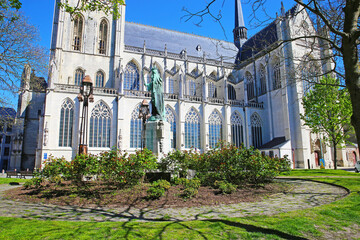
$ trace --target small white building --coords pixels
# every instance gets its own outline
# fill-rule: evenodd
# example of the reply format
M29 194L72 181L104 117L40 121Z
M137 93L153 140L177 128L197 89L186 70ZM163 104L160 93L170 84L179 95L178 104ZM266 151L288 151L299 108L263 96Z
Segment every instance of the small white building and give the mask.
M288 39L316 32L307 13L298 4L286 12L282 6L280 15L271 23L248 40L240 0L235 0L235 14L234 43L209 38L125 21L126 5L120 7L121 17L116 20L99 12L91 12L71 19L69 14L55 6L51 49L50 70L46 92L33 92L25 82L30 80L26 72L19 104L18 116L23 116L29 98L36 103L31 111L40 111L39 118L32 117L33 124L30 130L26 124L18 130L26 135L20 148L27 149L26 145L31 143L33 153L27 153L25 161L19 155L12 168L38 168L44 159L50 156L73 158L78 152L81 104L77 98L80 82L85 75L89 75L94 83L94 103L89 103L88 136L89 153L99 153L115 147L131 153L140 148L142 123L138 117L139 105L143 99L150 99L149 93L145 91L144 82L149 80L150 68L157 67L164 81L167 120L171 125L172 137L171 148L184 149L194 148L204 151L214 147L221 140L248 147L253 146L267 154L280 157L287 155L295 168L319 167L319 154L323 153L328 166L332 161L329 147L319 145L320 138L310 133L310 129L304 126L299 114L303 112L301 97L312 86L300 79L310 78L329 67L329 62L315 62L309 60L327 52L321 47L310 47L321 43L301 39L284 43Z

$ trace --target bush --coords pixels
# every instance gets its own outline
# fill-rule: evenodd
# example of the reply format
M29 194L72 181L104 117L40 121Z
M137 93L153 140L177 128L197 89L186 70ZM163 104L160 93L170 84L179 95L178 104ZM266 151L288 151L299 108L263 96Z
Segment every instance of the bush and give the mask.
M220 143L218 148L211 150L194 159L193 158L195 169L197 172L197 177L202 180L202 184L210 186L214 186L215 181L226 181L235 185L248 184L262 184L270 181L283 171L289 171L289 162L286 157L284 158L271 158L267 156L263 156L259 151L252 148L247 149L242 147L238 148L232 145Z
M40 173L39 174L41 178L45 178L49 180L50 182L54 182L58 183L60 181L61 183L61 179L68 163L65 158L57 158L51 157L44 161L44 165Z
M219 189L222 194L230 194L236 191L236 185L229 183L225 181L216 181L215 184L215 186Z
M159 170L163 172L169 172L173 175L182 178L187 176L187 171L192 168L194 163L193 159L197 157L200 154L196 153L192 148L190 151L185 151L175 150L171 152L165 157L160 160L159 166Z
M141 179L145 176L146 171L155 170L157 166L156 163L156 158L149 149L143 149L143 151L138 151L134 154L128 156L127 153L123 154L119 151L115 150L112 150L108 152L104 152L100 157L100 171L101 179L108 183L119 185L133 185L139 183Z
M185 199L194 197L195 196L198 194L198 190L201 184L200 180L195 178L193 179L179 178L175 178L174 181L176 185L182 185L183 187L183 193L182 191L181 197L185 198Z
M40 188L41 186L42 181L43 183L43 179L40 177L34 177L34 178L26 180L26 181L23 186L24 186L25 189L36 188Z
M165 193L171 186L169 182L165 180L159 180L152 183L150 188L147 191L148 195L146 196L150 199L157 199L163 196Z

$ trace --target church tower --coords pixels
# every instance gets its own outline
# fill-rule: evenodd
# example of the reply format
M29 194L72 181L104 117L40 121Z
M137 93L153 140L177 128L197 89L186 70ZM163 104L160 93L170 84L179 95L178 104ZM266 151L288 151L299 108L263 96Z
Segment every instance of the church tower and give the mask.
M247 39L247 29L245 26L242 9L241 0L235 0L235 27L233 31L234 38L234 42L237 48L240 49Z

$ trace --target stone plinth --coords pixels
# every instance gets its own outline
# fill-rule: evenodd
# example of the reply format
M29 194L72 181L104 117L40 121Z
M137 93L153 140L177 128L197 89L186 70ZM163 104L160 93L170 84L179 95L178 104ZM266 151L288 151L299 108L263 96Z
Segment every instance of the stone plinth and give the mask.
M168 122L159 120L160 121L150 121L146 123L145 124L145 144L146 148L150 150L159 157L163 156L163 154L168 153L171 149L171 139L172 135L170 131L170 125Z

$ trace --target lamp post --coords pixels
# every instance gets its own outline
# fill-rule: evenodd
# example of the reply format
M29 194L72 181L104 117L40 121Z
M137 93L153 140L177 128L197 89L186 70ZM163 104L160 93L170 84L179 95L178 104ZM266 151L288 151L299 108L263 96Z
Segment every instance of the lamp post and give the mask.
M79 150L78 154L87 154L88 151L87 146L87 139L88 117L88 103L90 102L94 102L92 81L89 75L86 75L83 79L80 88L80 93L78 94L78 98L79 102L83 102L83 107L81 120L80 129L80 133Z
M144 99L141 104L139 110L139 114L138 118L142 119L142 124L141 141L141 150L143 150L144 146L144 142L145 124L146 120L151 116L150 114L149 105L148 101Z

